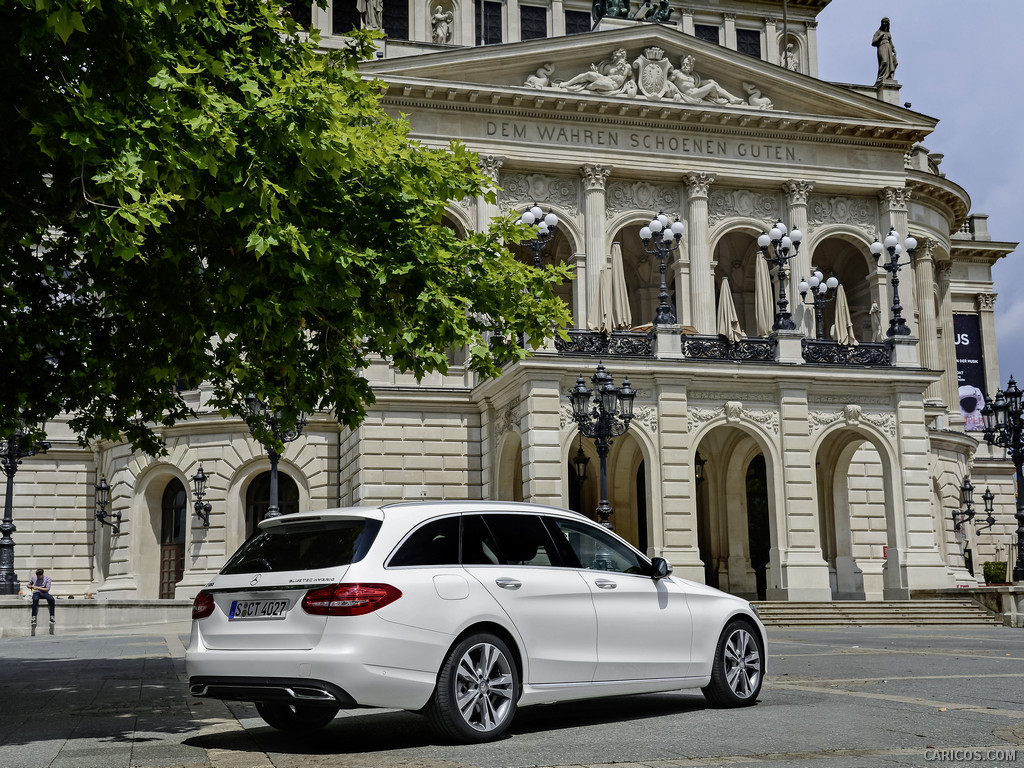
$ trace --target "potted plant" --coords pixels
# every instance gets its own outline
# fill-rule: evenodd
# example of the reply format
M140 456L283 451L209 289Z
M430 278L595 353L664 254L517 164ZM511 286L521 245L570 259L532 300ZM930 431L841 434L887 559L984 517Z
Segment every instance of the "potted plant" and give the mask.
M1002 561L987 561L983 563L983 572L985 581L987 585L1001 585L1006 584L1006 571L1007 563Z

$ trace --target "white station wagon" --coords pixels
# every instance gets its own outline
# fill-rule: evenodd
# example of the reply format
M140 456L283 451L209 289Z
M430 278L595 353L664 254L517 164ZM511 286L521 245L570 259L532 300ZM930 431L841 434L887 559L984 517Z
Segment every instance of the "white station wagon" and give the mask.
M616 535L576 513L550 507L508 502L425 502L302 513L265 520L196 598L186 663L191 695L254 702L261 717L278 730L307 731L329 724L341 708L384 707L424 712L444 739L476 743L495 739L507 731L519 706L607 696L699 688L714 706L743 706L755 703L765 674L765 632L754 608L745 600L671 575L671 566L662 558L649 559Z

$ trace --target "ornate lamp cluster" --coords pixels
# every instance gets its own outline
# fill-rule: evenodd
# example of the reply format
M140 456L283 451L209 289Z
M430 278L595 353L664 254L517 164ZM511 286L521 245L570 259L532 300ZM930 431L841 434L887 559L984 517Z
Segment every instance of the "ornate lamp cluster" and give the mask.
M541 265L541 253L554 237L558 222L558 218L550 208L545 216L542 210L536 203L522 214L519 223L536 227L536 233L532 239L523 241L521 244L529 248L533 254L534 266L539 269Z
M877 265L889 272L893 291L893 304L891 308L890 323L887 333L887 337L910 335L910 330L902 313L898 290L899 282L898 274L901 268L912 263L915 250L918 244L916 239L908 235L901 247L899 241L899 234L891 227L888 234L884 240L884 250L888 252L889 258L888 262L880 261L883 250L883 244L876 239L870 247L870 251ZM901 264L899 260L905 248L909 260Z
M1018 556L1013 571L1013 582L1024 581L1024 469L1024 415L1022 415L1022 392L1011 375L1005 390L999 389L993 402L987 399L982 412L985 424L984 437L989 446L998 446L1004 448L1015 467L1017 492L1015 517L1018 523L1016 532Z
M973 496L974 488L969 477L966 477L961 487L961 509L954 510L952 515L955 531L961 531L965 523L974 521L977 513L974 509ZM993 527L996 521L993 515L994 509L994 495L988 487L982 496L984 507L987 517L985 521L986 525L976 529L977 534Z
M288 443L298 439L308 422L305 416L300 416L293 427L289 424L286 428L282 424L281 410L251 395L245 401L246 414L245 419L250 431L254 435L261 431L262 426L277 442ZM271 466L271 470L268 511L265 516L267 519L280 516L278 497L278 465L280 456L273 447L266 447Z
M777 308L772 330L795 330L796 326L788 309L788 301L786 295L786 265L790 259L795 258L798 254L803 235L798 229L793 229L787 236L786 227L780 219L769 232L762 232L757 241L762 257L771 265L778 269L778 293Z
M669 305L666 277L667 258L679 249L680 241L686 226L677 218L670 224L669 219L662 211L647 225L641 228L639 235L646 253L653 255L658 259L660 280L659 293L659 302L654 320L655 325L676 324L676 315L674 309Z
M593 439L600 463L600 501L596 510L601 524L612 529L609 519L612 512L608 499L606 460L614 438L624 434L629 428L633 415L633 408L636 392L630 387L628 376L621 387L615 387L613 377L605 371L603 364L599 362L595 374L590 378L595 389L589 390L582 375L578 376L575 387L567 394L572 408L573 418L583 436Z
M823 273L812 266L811 276L798 284L802 303L808 306L814 306L817 333L816 338L820 339L824 338L823 319L823 310L825 304L835 300L839 283L838 279L832 274L825 280ZM808 292L812 293L812 302L806 301Z

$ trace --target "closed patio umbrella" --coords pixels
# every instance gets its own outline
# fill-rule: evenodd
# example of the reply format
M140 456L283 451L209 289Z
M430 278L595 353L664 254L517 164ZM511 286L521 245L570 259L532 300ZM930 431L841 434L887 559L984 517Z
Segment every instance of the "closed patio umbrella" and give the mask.
M588 329L608 333L612 330L611 313L611 273L609 269L601 269L598 279L598 291L591 304L587 320Z
M717 326L718 334L724 336L731 342L738 342L746 335L740 327L736 310L727 278L723 278L719 297L717 317Z
M853 324L848 301L843 286L838 285L835 304L835 323L832 328L832 336L840 345L860 345L854 334Z
M755 253L756 266L755 271L755 319L756 331L759 337L766 337L771 333L774 320L774 302L770 274L767 262L759 253Z
M612 329L627 329L631 327L632 321L624 272L620 242L613 242L611 251L610 280L610 323Z

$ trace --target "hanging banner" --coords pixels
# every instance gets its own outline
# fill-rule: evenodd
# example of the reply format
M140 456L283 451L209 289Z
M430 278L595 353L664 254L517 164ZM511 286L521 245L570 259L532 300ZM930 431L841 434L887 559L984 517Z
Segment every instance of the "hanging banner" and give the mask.
M984 423L982 411L985 404L985 379L984 356L980 327L980 320L978 314L953 314L954 325L960 407L966 423L966 431L984 431Z

